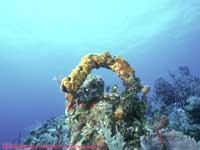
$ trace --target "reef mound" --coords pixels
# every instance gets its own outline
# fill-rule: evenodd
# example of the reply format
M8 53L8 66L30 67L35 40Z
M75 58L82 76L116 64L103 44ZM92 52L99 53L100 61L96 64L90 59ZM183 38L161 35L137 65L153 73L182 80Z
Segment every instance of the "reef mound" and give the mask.
M150 89L148 86L144 86L139 78L135 76L135 71L122 57L112 57L108 52L100 54L90 54L83 57L80 64L73 70L69 76L62 79L60 87L66 94L66 98L67 106L65 112L65 116L61 116L52 118L44 123L38 128L30 132L30 135L23 140L23 144L28 145L34 145L38 146L47 145L66 146L64 145L81 146L99 146L98 150L177 150L185 148L189 150L200 150L200 144L193 139L182 134L182 132L173 131L169 129L165 129L169 123L169 119L166 115L162 115L160 119L159 125L152 127L154 128L151 132L148 127L148 123L145 119L145 113L147 113L147 94ZM124 87L122 92L117 84L114 87L106 86L102 77L91 74L91 69L103 67L113 71L122 79ZM170 95L167 97L162 97L166 105L171 105L168 101L173 95L173 90L167 90L173 87L168 84L158 84L163 88L158 88L157 95L168 94ZM193 102L194 98L187 101L186 107L192 119L198 123L199 119L192 111L196 108ZM87 150L87 148L74 147L69 150ZM159 83L167 83L162 80L159 80Z

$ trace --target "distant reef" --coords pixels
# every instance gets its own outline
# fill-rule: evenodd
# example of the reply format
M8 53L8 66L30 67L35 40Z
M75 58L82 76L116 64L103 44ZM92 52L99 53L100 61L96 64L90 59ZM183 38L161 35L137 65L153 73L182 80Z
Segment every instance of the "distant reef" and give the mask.
M168 128L183 132L185 134L194 138L198 141L200 140L200 77L192 75L189 69L189 67L185 66L180 66L178 70L174 73L169 71L169 76L171 79L167 80L161 77L155 80L154 90L153 92L153 96L149 97L148 104L148 110L146 116L151 124L157 120L161 115L165 115L169 116L170 122Z
M163 78L158 78L155 82L153 93L149 96L150 87L143 85L140 79L135 76L135 71L126 60L119 56L112 57L109 52L98 54L89 54L84 57L81 62L69 75L60 81L61 90L66 93L66 106L65 115L49 119L40 126L30 132L30 134L22 140L21 144L38 146L47 145L51 145L62 146L66 145L83 146L99 146L98 150L181 150L185 149L190 150L200 150L200 144L197 142L200 138L200 97L200 78L191 75L188 67L184 66L179 68L179 73L169 73L172 80L172 84ZM104 81L100 76L91 74L92 69L101 67L109 69L118 75L122 79L124 87L123 91L120 91L120 88L117 84L112 87L105 85ZM85 150L90 148L73 147L69 150Z

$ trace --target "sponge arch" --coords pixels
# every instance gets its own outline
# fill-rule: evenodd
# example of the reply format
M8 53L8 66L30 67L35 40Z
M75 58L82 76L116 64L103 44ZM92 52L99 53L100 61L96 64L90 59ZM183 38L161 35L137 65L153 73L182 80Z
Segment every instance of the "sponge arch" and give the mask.
M62 91L66 92L66 98L71 102L72 102L77 91L83 83L94 68L98 69L99 68L104 68L109 69L116 73L122 80L125 86L128 86L132 84L133 80L135 77L135 70L131 67L127 61L122 58L118 56L114 56L113 58L109 52L104 52L106 53L94 54L89 54L83 57L79 65L72 71L68 77L63 78L63 79L61 82L60 89L61 87Z

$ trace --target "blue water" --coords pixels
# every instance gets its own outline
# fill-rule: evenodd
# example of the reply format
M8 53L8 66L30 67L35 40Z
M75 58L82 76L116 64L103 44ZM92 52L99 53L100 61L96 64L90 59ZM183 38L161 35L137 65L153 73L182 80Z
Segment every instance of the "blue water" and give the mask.
M0 2L0 107L0 143L9 142L16 138L19 132L23 131L33 125L38 121L43 121L53 116L64 114L64 93L60 92L58 83L52 80L53 76L58 75L68 75L73 68L78 64L82 56L88 53L95 53L109 50L112 55L120 55L129 61L132 66L136 69L136 74L141 78L144 83L152 86L155 79L161 76L166 76L169 69L174 70L181 65L188 65L193 74L200 75L200 46L199 42L200 36L200 0L137 0L80 0L47 0L7 0ZM103 76L107 84L121 83L115 74L105 69L101 69L95 72Z

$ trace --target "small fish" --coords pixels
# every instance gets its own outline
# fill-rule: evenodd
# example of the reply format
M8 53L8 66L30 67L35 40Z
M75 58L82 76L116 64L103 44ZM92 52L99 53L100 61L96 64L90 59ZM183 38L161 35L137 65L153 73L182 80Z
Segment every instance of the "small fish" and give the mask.
M61 76L55 76L51 79L54 81L57 81L60 85L63 78L63 75L59 75Z

